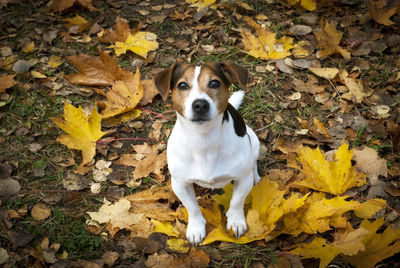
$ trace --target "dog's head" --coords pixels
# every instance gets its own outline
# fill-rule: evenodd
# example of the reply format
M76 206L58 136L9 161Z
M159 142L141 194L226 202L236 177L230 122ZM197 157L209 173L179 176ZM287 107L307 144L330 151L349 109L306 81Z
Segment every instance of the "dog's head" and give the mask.
M154 78L156 86L164 100L168 97L170 89L172 93L172 100L175 110L182 116L188 120L199 123L206 122L215 118L226 110L228 103L228 94L230 85L235 82L239 83L242 88L245 88L248 77L248 73L247 69L235 63L219 62L221 63L205 63L200 65L176 63L171 67L156 74Z

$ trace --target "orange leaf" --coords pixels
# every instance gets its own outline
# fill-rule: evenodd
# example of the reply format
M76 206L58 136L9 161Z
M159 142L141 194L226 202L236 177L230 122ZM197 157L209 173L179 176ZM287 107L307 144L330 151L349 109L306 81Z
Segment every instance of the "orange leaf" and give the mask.
M0 75L0 93L5 93L6 89L10 88L16 84L16 82L14 80L15 74L11 75Z
M102 111L103 118L109 118L132 110L136 107L143 95L143 86L140 80L140 73L138 67L134 76L131 72L128 77L124 77L124 80L119 80L114 82L112 88L106 92L96 89L97 92L107 98L107 101L97 101L99 107L105 107Z
M133 75L131 72L121 69L113 58L105 53L100 51L100 57L89 56L85 55L78 55L69 57L73 64L78 67L79 73L64 76L70 83L82 85L97 86L102 86L113 85L116 80L129 80Z

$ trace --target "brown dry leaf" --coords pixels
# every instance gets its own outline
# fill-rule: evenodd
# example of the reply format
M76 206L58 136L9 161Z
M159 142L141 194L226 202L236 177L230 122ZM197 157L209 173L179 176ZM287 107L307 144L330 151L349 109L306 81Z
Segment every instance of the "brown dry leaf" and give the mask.
M173 256L166 253L163 253L159 255L158 253L154 253L153 255L148 256L147 260L144 261L144 263L145 267L150 268L161 268L170 267L171 262L175 259L174 258Z
M155 83L153 79L149 80L143 80L141 81L143 86L143 96L138 104L142 106L152 103L153 100L155 96L159 94L159 92L155 85Z
M100 42L105 43L114 43L118 41L123 42L127 39L129 32L134 33L137 31L131 31L128 24L127 20L117 17L116 23L114 24L113 29L107 30L109 29L103 30L102 36L99 38Z
M98 57L83 55L71 56L69 58L74 65L78 67L79 73L64 76L69 82L73 84L93 86L102 86L113 85L115 81L121 80L122 81L128 80L132 80L133 76L131 72L124 70L118 66L117 62L110 56L103 52L99 51L100 56Z
M50 5L50 9L58 12L63 11L71 7L75 4L77 4L83 7L87 8L91 11L93 11L97 10L92 4L92 0L53 0L52 4Z
M163 125L163 123L161 119L157 120L152 124L152 128L150 133L149 134L149 138L157 140L159 140L161 135L161 129Z
M33 219L39 221L47 219L51 214L51 210L46 204L42 203L38 203L34 205L31 212L31 215Z
M317 51L317 57L322 59L333 54L340 53L346 60L350 59L350 52L346 50L339 46L342 37L342 33L337 32L333 25L326 21L325 26L322 18L320 24L321 28L321 32L314 32L316 37L318 41L318 46L323 50Z
M365 173L370 180L370 185L375 185L378 181L379 176L383 176L387 178L388 174L387 163L386 159L380 158L377 151L369 147L365 146L362 150L354 149L354 155L353 160L356 161L355 167L359 168L363 172Z
M131 111L136 107L143 95L143 86L140 79L140 72L138 68L137 69L135 75L129 72L129 76L124 77L124 80L119 80L114 82L112 88L106 92L105 92L96 88L96 92L106 97L108 101L96 101L99 107L103 108L102 113L103 118L109 118L114 116L120 114Z
M168 181L166 186L164 187L154 186L146 190L124 197L133 203L147 203L158 202L158 200L162 199L167 200L171 203L172 203L178 200L177 199L172 190L170 183L170 181Z
M164 181L165 177L163 173L165 165L167 164L166 155L166 150L159 154L158 146L154 145L152 146L146 143L145 144L133 146L133 148L136 152L136 154L123 154L119 160L113 163L121 165L131 166L136 167L132 174L134 180L148 176L153 173L156 176L157 180L161 182Z
M355 103L361 103L363 100L365 95L362 80L360 79L351 78L347 71L343 69L339 73L339 77L349 90L349 92L342 95L342 98L344 98L348 100L355 101Z
M200 268L207 268L210 261L210 259L207 253L200 249L197 249L193 247L191 247L189 252L187 256L183 259L176 259L170 264L169 268L179 268L183 267Z
M182 21L188 18L190 18L193 16L190 14L192 10L188 9L189 10L184 11L184 13L180 13L179 11L175 9L173 14L168 15L173 19L176 20L180 20Z
M372 0L368 0L368 2L369 14L371 18L380 24L387 26L394 24L394 22L390 20L390 17L394 15L396 13L397 7L395 6L391 8L385 8L387 4L385 0L380 0L376 1Z
M0 93L5 93L6 89L10 88L16 84L16 82L14 80L15 74L11 75L4 75L0 74Z
M325 86L322 86L318 85L318 80L315 76L307 74L308 78L308 79L306 83L294 77L293 78L293 82L295 86L295 90L301 92L306 92L311 94L315 94L324 92L325 90Z

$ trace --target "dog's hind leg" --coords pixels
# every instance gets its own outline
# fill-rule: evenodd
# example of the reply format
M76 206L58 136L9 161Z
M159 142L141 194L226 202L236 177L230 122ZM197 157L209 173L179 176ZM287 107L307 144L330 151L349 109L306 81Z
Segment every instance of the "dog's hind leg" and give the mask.
M173 191L178 198L182 202L188 213L188 224L186 234L187 240L192 244L196 246L205 238L206 234L206 228L205 230L206 221L203 216L201 212L200 208L197 202L194 190L193 184L188 184L181 181L171 178L171 184Z

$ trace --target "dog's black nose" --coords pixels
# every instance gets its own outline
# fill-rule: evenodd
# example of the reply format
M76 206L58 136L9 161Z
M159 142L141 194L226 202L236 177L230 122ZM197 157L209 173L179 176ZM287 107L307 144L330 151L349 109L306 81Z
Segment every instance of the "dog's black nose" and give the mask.
M203 114L209 111L210 106L208 101L207 101L203 99L198 99L193 102L192 107L193 111L199 114Z

